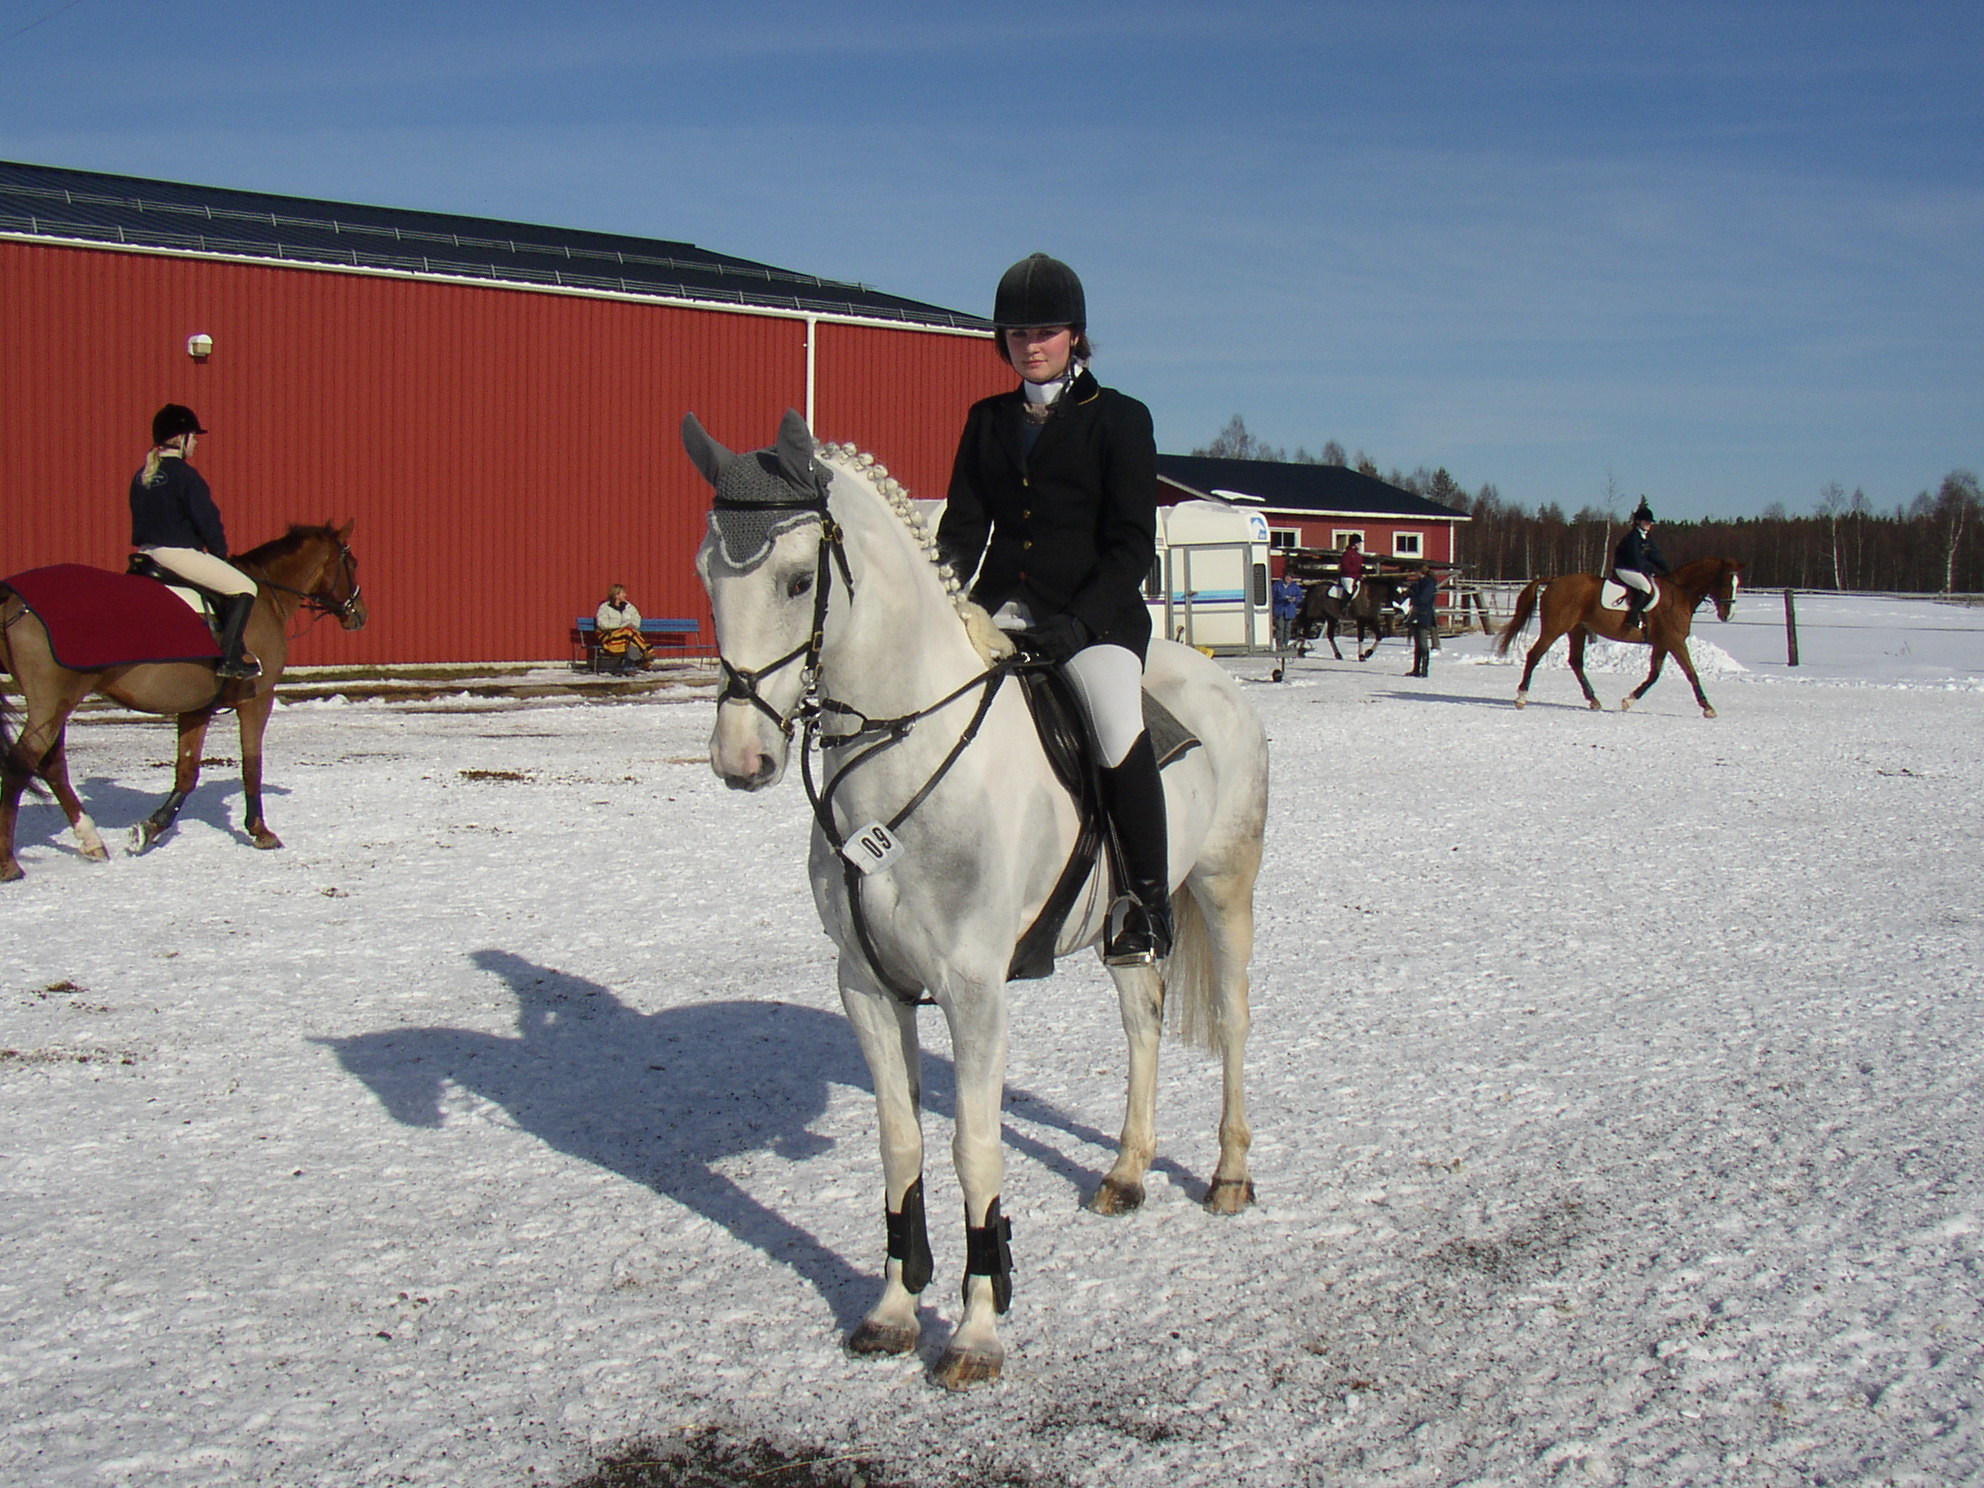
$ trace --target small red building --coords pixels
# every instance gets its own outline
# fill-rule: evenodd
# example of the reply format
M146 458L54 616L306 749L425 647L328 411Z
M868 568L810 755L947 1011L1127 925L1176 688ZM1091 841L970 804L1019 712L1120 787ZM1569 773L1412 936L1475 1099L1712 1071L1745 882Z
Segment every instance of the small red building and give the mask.
M1212 497L1264 514L1269 527L1271 549L1278 551L1300 548L1340 550L1353 534L1362 538L1366 553L1375 558L1404 558L1442 565L1457 561L1457 530L1470 516L1346 467L1195 456L1159 455L1160 502L1167 503Z
M293 647L302 664L528 660L563 655L571 623L619 580L646 616L710 619L691 558L704 533L709 490L680 449L679 424L688 409L735 449L766 445L788 406L806 413L818 436L874 450L916 495L941 496L964 408L1010 382L979 317L670 242L0 162L0 403L11 438L0 476L0 573L67 561L122 569L129 536L127 485L146 452L151 414L167 400L192 405L210 431L194 461L212 485L237 551L279 535L290 523L352 519L372 623L354 635L319 626Z

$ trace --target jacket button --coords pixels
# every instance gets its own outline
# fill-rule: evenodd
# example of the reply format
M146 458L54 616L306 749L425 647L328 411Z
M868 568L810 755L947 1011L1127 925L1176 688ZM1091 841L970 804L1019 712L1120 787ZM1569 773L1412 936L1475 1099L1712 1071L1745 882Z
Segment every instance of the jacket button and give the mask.
M1031 539L1027 539L1022 542L1022 548L1025 550L1030 550L1034 544Z
M1030 519L1032 514L1030 509L1023 509L1022 514L1022 519Z

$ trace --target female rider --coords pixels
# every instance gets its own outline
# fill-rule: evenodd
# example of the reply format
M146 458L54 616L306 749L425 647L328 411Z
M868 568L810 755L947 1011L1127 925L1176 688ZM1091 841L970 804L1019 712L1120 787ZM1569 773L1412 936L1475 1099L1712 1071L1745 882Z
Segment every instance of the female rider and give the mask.
M994 316L1000 354L1023 379L1017 388L973 405L961 438L937 540L960 577L976 576L971 595L1024 650L1058 663L1084 707L1099 760L1103 804L1118 845L1126 881L1110 912L1104 958L1116 966L1147 963L1168 956L1173 936L1163 787L1143 722L1140 682L1152 624L1141 588L1156 556L1156 454L1151 415L1142 403L1098 384L1090 373L1084 289L1072 269L1040 252L1009 268L997 287Z
M228 547L222 520L206 481L188 462L199 437L207 432L189 407L168 403L153 417L151 453L131 484L132 546L171 573L220 597L221 659L216 672L221 679L251 678L260 674L260 663L245 651L242 637L258 592L254 581L227 562Z

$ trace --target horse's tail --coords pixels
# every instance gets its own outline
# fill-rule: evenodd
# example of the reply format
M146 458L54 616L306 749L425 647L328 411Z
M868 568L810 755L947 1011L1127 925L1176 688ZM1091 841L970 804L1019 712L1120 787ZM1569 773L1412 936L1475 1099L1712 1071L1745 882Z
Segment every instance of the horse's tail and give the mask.
M1167 1021L1173 1034L1193 1046L1215 1054L1223 1048L1219 1018L1220 1005L1209 929L1195 894L1183 887L1172 896L1174 923L1173 951L1163 967Z
M1494 649L1497 655L1505 655L1518 634L1527 626L1535 610L1537 597L1544 583L1540 578L1532 581L1520 592L1512 617L1496 638Z

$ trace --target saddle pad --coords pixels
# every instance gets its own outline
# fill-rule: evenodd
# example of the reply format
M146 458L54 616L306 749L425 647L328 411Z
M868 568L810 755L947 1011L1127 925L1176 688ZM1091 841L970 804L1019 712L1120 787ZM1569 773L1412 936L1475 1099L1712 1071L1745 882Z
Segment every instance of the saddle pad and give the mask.
M1144 718L1151 745L1160 770L1202 743L1149 690L1142 693Z
M1608 578L1603 580L1599 607L1609 610L1622 611L1627 607L1629 592L1626 586L1614 579ZM1646 605L1649 611L1659 605L1659 588L1656 584L1653 599Z
M19 573L0 582L20 597L44 624L57 662L71 670L88 672L141 663L218 660L221 652L209 628L176 594L157 581L75 564L59 564Z

